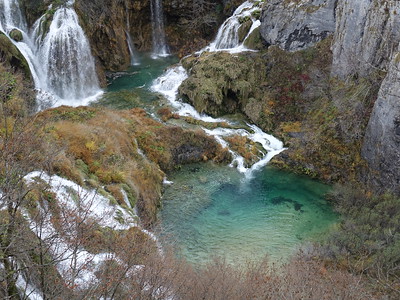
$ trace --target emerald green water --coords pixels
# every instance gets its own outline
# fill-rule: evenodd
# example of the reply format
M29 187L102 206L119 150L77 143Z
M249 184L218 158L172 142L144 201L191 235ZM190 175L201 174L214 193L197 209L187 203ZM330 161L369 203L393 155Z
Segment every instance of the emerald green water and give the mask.
M161 57L154 60L149 53L140 53L138 58L140 65L130 66L126 71L122 72L112 73L110 78L108 80L107 92L104 99L102 99L96 104L112 107L118 109L127 109L133 107L139 106L138 101L144 106L158 99L158 97L153 93L149 91L149 89L154 79L160 76L164 71L168 67L179 62L179 59L175 56ZM131 95L127 95L128 90Z
M211 164L185 166L169 178L174 184L166 188L163 198L163 208L160 214L161 233L164 243L174 245L179 253L195 264L201 264L210 260L213 256L224 257L230 263L238 264L264 258L266 254L274 261L288 258L303 242L321 239L338 218L324 199L323 195L329 190L328 186L301 176L284 172L268 167L256 174L254 179L248 181L233 168L216 166Z
M217 256L225 257L228 262L238 264L251 260L263 259L267 254L274 261L286 259L297 250L302 243L315 240L320 240L338 218L324 199L323 195L329 190L328 186L304 177L267 167L256 173L252 180L248 180L234 168L207 163L185 166L168 177L174 184L166 187L163 197L163 207L160 213L160 230L157 235L161 238L161 242L175 247L178 253L194 264L202 264ZM130 67L127 71L116 74L109 81L108 92L97 104L119 109L126 109L139 106L151 111L155 111L154 106L158 106L158 96L149 90L153 80L162 74L166 67L176 63L179 60L175 57L162 58L155 60L143 53L140 59L142 65Z

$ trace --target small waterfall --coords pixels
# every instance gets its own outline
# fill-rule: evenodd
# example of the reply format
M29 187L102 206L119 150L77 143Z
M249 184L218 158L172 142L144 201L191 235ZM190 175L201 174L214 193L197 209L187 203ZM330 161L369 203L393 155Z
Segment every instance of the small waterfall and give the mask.
M99 85L96 73L95 64L91 52L89 43L78 21L78 17L73 9L68 7L64 7L57 10L53 18L49 31L44 40L40 52L41 58L44 65L47 82L48 90L62 99L68 100L81 99L87 98L99 91Z
M199 52L207 51L211 51L228 50L231 52L238 52L248 50L239 39L239 29L242 25L242 21L248 19L252 20L252 25L243 41L244 42L247 38L255 29L261 25L261 23L259 20L255 20L252 15L254 11L260 10L259 5L260 1L245 1L234 11L233 15L226 20L221 26L218 31L217 35L214 41L208 46Z
M163 56L169 56L169 50L166 41L164 23L163 9L162 0L151 0L151 7L152 29L153 53L154 57Z
M250 167L246 167L244 158L231 150L230 151L233 157L233 160L231 164L232 167L236 167L238 171L245 174L246 178L251 178L256 170L258 170L265 166L274 156L285 150L283 143L271 135L264 133L261 129L254 125L247 124L249 129L233 129L229 128L203 129L208 135L214 136L217 141L224 147L228 147L228 143L222 138L235 135L245 136L253 142L261 145L264 150L259 161ZM151 89L155 92L162 93L165 97L176 110L179 115L192 117L205 122L225 122L229 123L228 121L220 118L216 119L206 115L202 115L197 112L194 107L186 103L183 103L177 99L178 91L180 85L188 76L186 71L183 67L179 65L168 70L161 76L154 81Z
M126 28L125 32L127 40L129 52L130 52L130 57L131 65L139 65L140 63L138 59L137 60L137 55L134 44L132 38L130 34L130 21L129 12L126 6L126 19L127 17L126 24Z
M16 28L22 32L23 40L19 42L11 40L24 56L29 65L36 88L38 90L37 101L40 109L56 105L83 105L101 94L95 68L94 60L91 54L89 42L78 22L78 18L72 6L73 1L67 1L67 7L60 7L54 14L53 19L47 34L43 32L43 22L47 19L43 16L37 20L32 29L28 30L27 24L19 6L18 0L0 0L0 28L8 37L12 29Z

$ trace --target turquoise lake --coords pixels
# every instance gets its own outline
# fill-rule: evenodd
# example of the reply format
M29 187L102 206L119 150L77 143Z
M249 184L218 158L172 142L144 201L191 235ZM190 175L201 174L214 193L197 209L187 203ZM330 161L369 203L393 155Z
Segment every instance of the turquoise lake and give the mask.
M252 179L248 179L234 168L207 163L183 166L177 171L168 175L168 180L175 182L165 188L163 199L163 207L159 215L161 222L156 233L164 246L173 246L176 253L194 264L203 264L215 257L223 257L230 263L239 264L264 258L267 254L273 262L284 261L304 243L321 240L338 218L324 198L330 187L307 177L281 171L267 166L263 170L255 172ZM138 94L144 107L158 99L158 96L149 90L152 81L162 74L167 67L178 62L177 58L173 56L154 60L150 55L140 54L140 66L132 66L125 72L113 74L113 79L109 80L108 92L117 92L126 91ZM129 108L130 103L119 103L117 98L114 107Z
M166 188L163 198L163 208L160 214L162 239L166 245L171 245L176 248L178 253L194 264L203 264L214 257L224 257L229 263L238 264L251 260L263 259L267 254L272 261L286 260L303 242L320 240L337 220L337 216L323 197L329 187L314 180L268 167L254 174L254 178L249 180L232 168L216 166L211 164L185 166L167 179L175 182Z

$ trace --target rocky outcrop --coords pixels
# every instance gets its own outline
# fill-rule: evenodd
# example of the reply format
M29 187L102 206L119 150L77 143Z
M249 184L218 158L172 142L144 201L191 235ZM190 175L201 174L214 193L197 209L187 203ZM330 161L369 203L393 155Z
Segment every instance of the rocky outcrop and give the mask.
M135 48L140 51L152 51L152 30L150 0L141 1L97 0L90 1L76 0L75 7L85 31L91 43L93 55L98 58L103 69L114 71L126 68L130 61L129 52L126 35L127 30L131 35ZM213 38L218 26L222 21L224 6L220 0L209 1L205 2L199 1L187 1L163 0L166 37L171 52L178 53L182 56L203 47ZM225 6L232 6L232 1L227 1Z
M372 72L376 70L386 70L396 48L400 40L400 5L399 1L361 0L353 1L339 0L336 12L337 17L336 29L332 46L333 56L333 63L332 74L341 78L356 74L362 77L368 76Z
M10 40L7 36L0 32L0 56L5 64L15 69L23 72L27 78L32 81L32 78L28 63L24 57L18 49Z
M99 60L103 68L113 71L128 67L130 60L130 56L128 46L126 40L126 8L117 1L104 1L100 0L88 1L77 0L75 4L76 11L80 17L81 23L90 41L93 55Z
M29 26L32 26L36 20L42 16L46 11L49 6L50 5L54 2L57 2L58 5L67 0L58 1L50 0L21 0L22 8L25 12L26 19Z
M380 187L383 191L388 189L400 194L400 52L392 60L388 74L382 85L369 122L364 142L362 154L369 164L372 171L368 176L371 184L376 187Z
M334 32L335 28L335 8L337 0L323 0L291 1L273 0L267 2L264 6L261 18L261 34L264 40L267 45L277 45L281 48L288 51L297 51L314 45Z
M256 71L264 68L264 62L258 53L245 53L238 55L233 55L223 52L217 52L215 53L203 54L199 57L189 57L183 61L184 67L189 70L190 77L181 84L179 92L183 99L195 107L197 111L217 117L226 114L230 114L242 111L255 123L259 123L263 106L260 102L262 95L262 91L260 87L264 77L262 72Z

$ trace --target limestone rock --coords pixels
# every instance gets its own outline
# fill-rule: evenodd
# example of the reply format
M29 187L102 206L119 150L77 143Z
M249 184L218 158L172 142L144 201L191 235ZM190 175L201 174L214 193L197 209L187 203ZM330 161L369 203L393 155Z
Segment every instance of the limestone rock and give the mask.
M388 74L383 82L368 125L363 147L362 155L367 161L372 171L369 179L372 184L384 189L388 189L400 194L400 53L398 53L392 60Z
M294 1L270 0L264 5L261 20L261 34L267 45L277 45L281 48L288 51L295 51L304 49L314 45L334 32L335 28L335 12L336 0L312 0Z
M336 11L337 21L332 48L333 54L333 63L332 74L341 78L351 75L357 74L362 77L367 76L376 69L386 70L396 48L400 40L400 2L393 0L386 1L374 0L359 0L355 1L339 0Z

